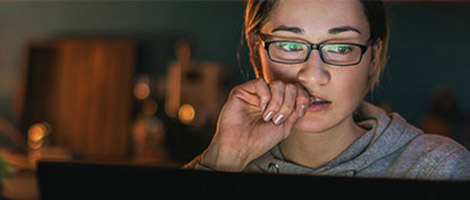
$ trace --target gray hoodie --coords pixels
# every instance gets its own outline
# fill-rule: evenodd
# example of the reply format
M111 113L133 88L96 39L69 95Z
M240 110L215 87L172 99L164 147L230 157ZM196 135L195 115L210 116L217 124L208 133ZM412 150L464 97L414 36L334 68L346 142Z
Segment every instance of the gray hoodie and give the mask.
M285 160L279 147L276 146L249 164L244 170L248 172L318 175L350 176L367 177L407 178L428 179L459 179L470 180L470 153L466 148L449 138L430 134L423 134L421 130L407 123L400 115L395 113L388 115L381 109L371 104L363 102L357 112L355 119L361 127L369 130L337 157L322 167L314 168L305 167ZM189 168L211 170L200 164L200 155L184 167Z

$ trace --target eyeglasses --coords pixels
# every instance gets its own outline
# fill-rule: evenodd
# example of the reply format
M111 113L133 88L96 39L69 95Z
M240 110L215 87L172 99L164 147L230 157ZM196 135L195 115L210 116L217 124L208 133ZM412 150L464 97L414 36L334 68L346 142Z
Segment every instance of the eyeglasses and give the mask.
M337 66L348 66L360 64L363 54L368 50L369 42L365 45L350 43L330 43L314 44L306 42L283 40L276 40L266 41L266 38L271 35L259 33L261 39L264 43L264 47L268 54L269 59L274 62L285 64L297 64L307 62L312 50L319 50L320 58L324 63Z

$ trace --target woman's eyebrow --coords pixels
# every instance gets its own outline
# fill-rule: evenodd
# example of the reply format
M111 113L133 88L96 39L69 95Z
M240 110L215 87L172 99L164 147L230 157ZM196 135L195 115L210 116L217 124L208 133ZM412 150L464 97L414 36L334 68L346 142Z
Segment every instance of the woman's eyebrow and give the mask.
M304 32L305 31L301 28L297 27L290 27L283 25L281 25L277 27L272 30L271 33L278 31L286 31L295 33L299 34L303 34Z
M328 33L331 34L337 34L348 31L352 31L356 32L360 34L362 34L358 29L350 26L340 26L342 27L337 27L329 29Z
M341 27L337 27L329 29L328 32L330 34L338 34L344 32L351 31L355 32L359 34L363 34L359 31L359 29L349 26L339 26ZM300 34L304 34L304 30L302 28L296 27L291 27L284 25L280 25L272 30L271 33L278 31L285 31Z

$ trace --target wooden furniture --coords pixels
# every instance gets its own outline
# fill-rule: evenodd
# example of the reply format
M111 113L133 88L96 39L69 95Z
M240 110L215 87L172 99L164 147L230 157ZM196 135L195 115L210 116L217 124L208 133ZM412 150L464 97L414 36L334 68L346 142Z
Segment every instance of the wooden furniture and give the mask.
M129 155L130 133L132 105L132 90L136 60L136 46L131 40L123 39L77 38L60 38L31 44L28 51L25 81L21 129L23 133L27 134L28 130L33 124L45 122L50 125L49 145L62 147L69 150L74 154L87 159L116 158L122 158Z

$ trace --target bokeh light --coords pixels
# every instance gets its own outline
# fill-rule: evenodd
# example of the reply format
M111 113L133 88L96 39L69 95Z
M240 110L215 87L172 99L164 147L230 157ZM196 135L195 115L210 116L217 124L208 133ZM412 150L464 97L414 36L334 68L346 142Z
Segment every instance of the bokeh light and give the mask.
M178 113L179 120L183 123L188 124L192 122L194 120L195 116L195 110L193 106L189 104L184 104L179 108Z
M151 99L147 99L143 104L143 114L147 116L152 116L157 112L158 108L158 106L155 100Z
M44 143L44 139L50 132L50 126L48 123L44 122L40 123L37 123L32 125L28 131L28 144L31 149L38 149L42 147Z
M148 83L142 82L137 84L136 83L134 90L134 94L136 98L142 100L148 98L150 93L150 88Z

